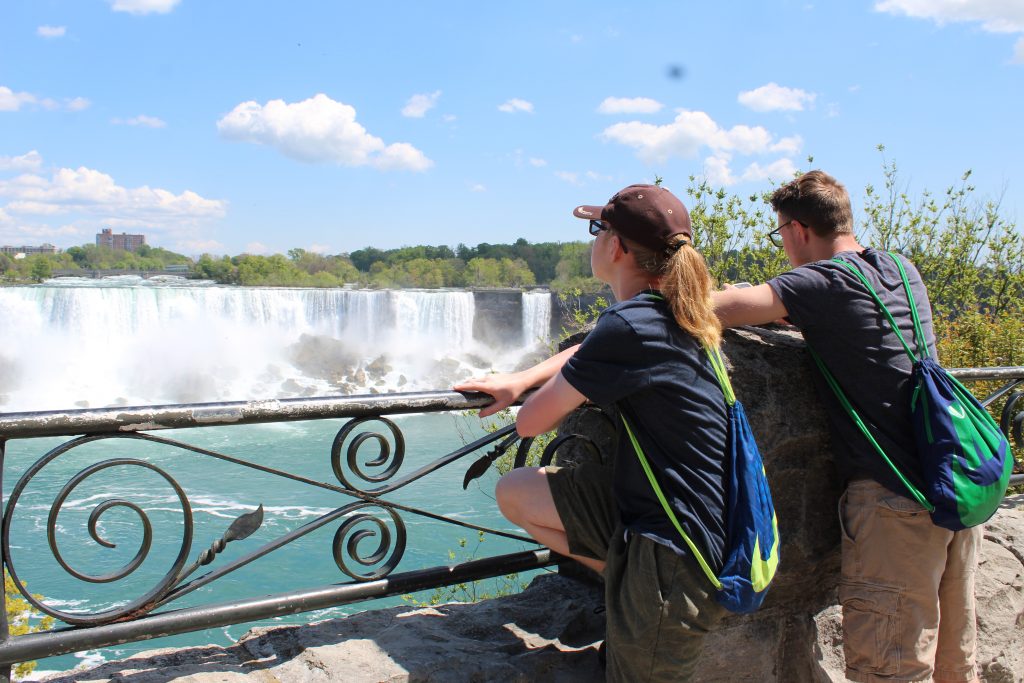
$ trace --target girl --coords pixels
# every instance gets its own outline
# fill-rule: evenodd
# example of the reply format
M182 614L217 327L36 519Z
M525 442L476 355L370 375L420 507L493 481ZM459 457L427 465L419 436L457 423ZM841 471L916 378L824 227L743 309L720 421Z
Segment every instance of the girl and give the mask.
M570 468L520 468L500 479L495 493L503 515L556 552L571 557L605 575L607 625L607 681L680 681L692 678L704 634L714 628L726 610L715 602L715 590L666 514L639 461L636 448L641 448L679 522L716 575L721 568L726 540L724 460L728 425L725 401L705 348L718 349L722 331L711 302L712 283L701 255L693 248L691 223L685 206L668 190L654 185L631 185L618 193L604 206L577 206L573 214L589 221L590 233L595 236L591 256L592 273L611 287L617 303L605 310L584 342L519 373L492 375L458 384L454 389L492 394L496 402L480 412L484 417L512 404L527 388L540 387L519 410L515 426L523 437L545 433L586 400L618 412L622 423L611 468L589 463Z

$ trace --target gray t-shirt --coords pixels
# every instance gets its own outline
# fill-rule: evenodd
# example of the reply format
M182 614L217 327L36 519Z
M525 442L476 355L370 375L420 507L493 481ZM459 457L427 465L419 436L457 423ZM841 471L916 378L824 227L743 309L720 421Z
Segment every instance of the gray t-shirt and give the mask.
M923 489L923 481L914 439L910 410L910 377L912 363L890 325L862 283L845 266L831 261L820 261L796 268L768 282L786 306L790 321L800 329L807 343L823 360L884 451L911 483ZM816 369L813 374L831 425L836 463L843 480L870 477L898 494L907 495L906 488L854 423ZM917 354L912 318L898 268L887 253L869 248L861 252L845 251L837 255L860 269L899 325L903 337ZM906 258L900 257L906 271L931 356L936 358L930 302L918 271Z

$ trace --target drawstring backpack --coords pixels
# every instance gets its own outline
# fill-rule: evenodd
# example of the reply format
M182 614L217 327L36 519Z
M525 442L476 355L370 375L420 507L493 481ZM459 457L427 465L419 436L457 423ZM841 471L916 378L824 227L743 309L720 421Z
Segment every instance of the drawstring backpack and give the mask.
M691 538L687 535L667 500L628 422L622 417L627 434L656 495L670 520L687 545L703 571L716 589L716 601L732 612L749 613L760 608L779 563L779 532L771 495L761 457L741 403L735 398L723 360L717 348L713 350L704 346L725 398L729 423L725 466L728 486L726 517L727 527L725 563L717 577Z
M1008 441L989 414L966 388L930 357L911 289L902 262L890 252L890 256L898 267L911 311L918 355L914 354L902 335L895 320L859 268L837 257L832 259L850 270L865 286L886 318L913 364L911 378L912 387L911 410L916 445L924 476L925 490L921 491L909 481L879 445L820 357L808 346L814 359L829 385L848 414L918 503L928 510L935 525L956 531L975 526L988 520L997 509L1007 489L1013 465Z

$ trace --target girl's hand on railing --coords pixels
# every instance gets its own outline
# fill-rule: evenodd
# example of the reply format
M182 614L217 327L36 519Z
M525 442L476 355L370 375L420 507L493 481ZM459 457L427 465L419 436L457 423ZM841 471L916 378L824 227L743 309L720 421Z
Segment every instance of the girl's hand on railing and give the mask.
M480 409L479 416L486 417L494 414L512 405L532 384L523 373L498 373L479 377L471 378L453 386L453 390L467 392L481 392L491 395L495 399L494 403Z

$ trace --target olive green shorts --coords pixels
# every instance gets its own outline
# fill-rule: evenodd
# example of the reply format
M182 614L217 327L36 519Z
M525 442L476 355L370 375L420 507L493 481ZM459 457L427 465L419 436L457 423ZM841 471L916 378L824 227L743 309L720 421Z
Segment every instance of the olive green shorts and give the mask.
M570 552L607 562L604 572L607 627L607 661L606 680L611 681L689 681L694 674L705 634L714 628L726 611L714 599L715 590L692 557L678 555L671 548L623 529L613 497L611 468L585 463L571 468L546 467L547 478L560 519L566 531Z

